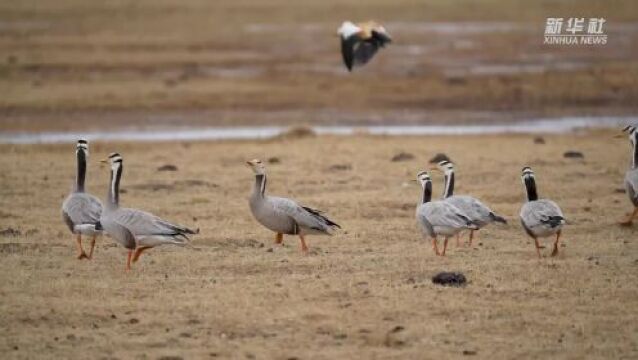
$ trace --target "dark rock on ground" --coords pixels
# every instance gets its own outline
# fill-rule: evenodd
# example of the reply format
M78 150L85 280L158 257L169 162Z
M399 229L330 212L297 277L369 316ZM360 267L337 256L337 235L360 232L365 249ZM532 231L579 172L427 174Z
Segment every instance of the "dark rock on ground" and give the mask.
M535 137L533 141L535 145L536 144L545 144L546 142L544 138L540 136L536 136L538 137Z
M564 158L583 159L584 157L583 153L578 151L570 150L568 151L566 151L563 155Z
M176 171L178 170L177 166L170 164L166 164L157 168L157 171Z
M442 272L437 274L432 278L432 282L439 285L448 286L460 287L465 285L467 281L465 276L461 273L451 272Z

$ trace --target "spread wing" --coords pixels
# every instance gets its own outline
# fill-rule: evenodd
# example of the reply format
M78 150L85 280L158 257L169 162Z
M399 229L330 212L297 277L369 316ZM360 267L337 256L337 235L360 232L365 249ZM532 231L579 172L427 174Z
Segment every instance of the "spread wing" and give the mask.
M360 41L355 44L353 51L354 65L364 65L369 62L372 58L377 52L379 48L378 44L374 41Z

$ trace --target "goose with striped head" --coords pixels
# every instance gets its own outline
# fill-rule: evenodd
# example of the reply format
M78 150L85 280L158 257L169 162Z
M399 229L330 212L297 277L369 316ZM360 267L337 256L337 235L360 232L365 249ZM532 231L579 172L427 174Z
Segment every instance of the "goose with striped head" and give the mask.
M454 195L455 179L455 174L454 163L444 160L435 165L432 170L438 170L444 174L444 190L442 196L443 200L452 204L463 211L479 228L476 230L470 230L469 241L471 247L474 236L474 232L493 222L498 222L504 224L508 223L503 217L498 215L478 199L474 197L466 195ZM457 237L457 245L459 245L460 233Z
M100 220L105 232L120 244L128 250L126 270L131 270L131 262L136 262L139 258L143 251L160 245L169 244L184 246L191 242L187 235L198 234L200 229L192 230L184 226L171 223L152 214L138 209L120 207L119 200L119 192L120 182L123 171L123 157L117 153L112 153L107 160L101 161L110 164L110 177L108 193L108 200Z
M63 202L62 207L62 215L64 221L72 233L76 235L76 240L78 251L77 259L91 259L93 254L96 238L102 231L99 220L103 210L103 206L99 199L85 191L85 182L87 166L87 161L89 154L89 146L87 140L79 139L76 146L77 170L76 182L74 189ZM82 245L82 235L91 236L91 244L88 256L84 251Z
M449 202L443 201L432 201L432 181L427 171L423 171L417 174L417 182L419 182L422 188L422 193L421 200L416 210L416 219L423 236L431 239L433 248L436 255L445 256L449 237L453 236L464 230L475 230L479 228L463 211ZM443 252L439 252L437 239L438 235L444 238Z
M625 219L620 222L621 225L628 226L632 225L634 219L638 218L638 129L633 126L626 126L622 131L628 133L630 142L632 147L631 160L631 164L630 169L626 172L624 182L626 192L634 208L632 212L626 215Z
M309 207L303 206L292 200L287 198L270 196L266 195L266 167L260 159L255 159L247 162L247 165L253 170L255 177L255 183L249 201L250 208L253 216L259 223L276 234L275 241L278 245L283 243L283 235L298 235L301 242L301 250L307 254L308 248L305 239L305 235L332 235L336 229L341 228L338 224L328 218L320 211Z
M366 65L372 59L379 49L384 47L393 40L383 26L373 21L364 22L356 24L346 20L337 31L341 39L341 50L344 63L350 72L355 67Z
M565 223L564 215L558 205L553 201L546 199L539 199L538 197L534 173L530 167L524 167L522 170L522 181L526 191L527 201L522 207L520 213L520 217L522 225L528 235L534 239L536 249L538 257L541 257L540 251L541 247L538 238L556 235L553 249L551 256L558 256L558 246L561 234L562 228Z

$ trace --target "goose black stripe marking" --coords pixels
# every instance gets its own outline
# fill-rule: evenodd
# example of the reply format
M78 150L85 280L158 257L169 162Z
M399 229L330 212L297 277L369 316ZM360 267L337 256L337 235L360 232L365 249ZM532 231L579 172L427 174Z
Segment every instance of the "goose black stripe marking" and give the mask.
M530 167L523 167L523 182L525 186L527 195L528 201L533 201L538 200L538 196L536 187L534 174Z
M83 147L78 147L77 152L76 150L77 164L76 192L84 192L85 188L86 166L86 153Z
M443 198L447 198L453 196L453 194L455 183L455 177L454 170L450 169L448 174L444 175L444 180L446 185L444 189Z
M110 178L111 185L109 189L109 193L108 195L109 201L111 205L115 205L117 207L119 204L119 192L120 182L123 171L123 168L120 164L115 171L112 168L111 173L111 180ZM122 162L121 158L112 161L121 164Z

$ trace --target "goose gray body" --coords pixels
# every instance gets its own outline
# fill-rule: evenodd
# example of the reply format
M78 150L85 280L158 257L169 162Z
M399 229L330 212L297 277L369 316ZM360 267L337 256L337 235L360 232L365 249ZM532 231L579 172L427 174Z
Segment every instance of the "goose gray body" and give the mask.
M253 216L259 223L268 229L276 233L276 243L283 243L283 234L292 235L298 235L300 238L302 251L307 252L308 248L305 242L304 235L332 235L335 230L341 227L328 218L320 211L309 207L303 206L293 200L286 198L269 196L265 194L267 180L265 166L260 160L255 159L247 162L255 174L255 183L249 201L250 209Z
M119 189L120 181L123 170L123 159L118 153L110 154L109 160L111 167L111 171L108 194L108 201L99 221L106 233L122 246L129 250L127 262L127 270L129 270L131 261L136 262L143 250L166 244L185 245L190 241L187 235L198 234L199 230L192 230L183 226L171 223L145 211L131 208L120 208L119 203Z
M563 213L556 203L547 199L539 199L537 191L534 173L530 167L524 167L522 171L522 180L526 190L527 200L521 208L520 217L522 225L528 235L534 239L536 249L538 257L542 257L540 251L541 247L538 238L546 237L556 235L556 237L551 255L554 256L558 255L558 246L562 230L565 220Z
M505 223L507 222L501 217L497 215L486 205L476 198L464 195L455 195L445 199L445 201L450 203L460 209L476 224L479 229L495 221Z
M323 215L321 211L303 206L288 198L269 196L265 194L266 178L266 174L257 174L253 191L249 200L250 208L253 216L263 226L277 233L292 235L306 235L311 234L330 235L340 226Z
M105 231L124 247L128 249L134 249L138 247L153 247L165 244L184 245L189 244L189 238L185 235L192 234L196 234L197 232L182 226L170 223L150 213L136 209L126 208L111 208L107 206L100 221Z
M438 236L453 236L464 230L471 229L476 229L477 227L463 211L452 204L445 201L432 201L418 206L416 212L417 221L423 234L425 237L434 238Z
M541 200L530 201L523 205L520 212L520 218L523 226L528 234L533 237L546 237L557 234L562 228L565 222L563 213L556 203L550 200L544 199L539 199Z
M634 169L627 170L625 177L625 182L624 180L626 192L628 196L634 207L638 207L638 168Z
M428 173L424 171L417 174L417 181L421 183L422 191L422 196L421 201L416 210L416 220L423 236L432 240L432 244L435 254L445 256L448 241L449 237L455 235L464 230L476 230L478 227L465 215L463 211L455 206L451 203L441 200L437 201L431 201L432 189L432 182ZM444 247L442 253L439 253L437 239L438 235L444 237Z
M85 191L85 182L87 166L87 161L89 154L89 146L87 140L79 139L76 146L77 170L76 182L73 190L62 203L61 211L63 220L71 232L77 236L76 240L78 251L77 259L91 259L95 245L96 237L101 234L102 230L99 220L103 211L103 204L94 196ZM82 235L92 236L89 254L87 255L83 249L82 244Z
M474 197L466 195L454 195L455 177L454 164L449 161L445 160L437 164L436 169L444 173L444 190L442 196L444 201L452 204L462 211L479 229L493 222L500 222L506 224L506 220L492 211L491 209L478 199Z
M100 217L103 210L102 204L98 198L90 194L83 192L72 192L65 200L62 205L62 213L64 221L72 233L92 236L101 234L101 229L99 223Z

